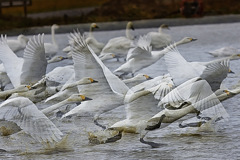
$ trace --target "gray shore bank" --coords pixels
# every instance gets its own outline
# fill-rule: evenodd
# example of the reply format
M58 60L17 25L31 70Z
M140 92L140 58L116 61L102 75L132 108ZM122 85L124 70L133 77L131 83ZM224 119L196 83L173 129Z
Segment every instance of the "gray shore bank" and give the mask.
M143 20L139 20L133 21L135 29L136 28L154 28L158 27L162 24L167 24L170 26L176 26L191 25L208 24L212 24L229 23L240 22L240 15L223 15L219 16L207 16L199 18L175 18L161 19ZM9 36L15 36L21 34L30 35L37 34L41 33L50 34L50 27L52 26L42 26L44 27L40 27L22 28L17 29L2 31L0 31L1 34L6 34ZM116 30L125 29L127 21L121 21L117 22L97 22L100 27L98 30L99 31ZM89 30L89 27L90 23L84 23L80 24L62 25L61 25L59 29L58 28L57 33L68 33L73 31L73 30L78 28L80 32L84 32Z

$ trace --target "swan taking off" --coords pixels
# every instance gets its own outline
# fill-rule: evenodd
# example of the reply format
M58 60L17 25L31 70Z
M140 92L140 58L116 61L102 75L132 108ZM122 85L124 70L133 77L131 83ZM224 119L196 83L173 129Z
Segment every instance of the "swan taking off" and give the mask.
M23 58L20 58L15 55L12 51L7 44L6 39L6 35L5 37L1 36L0 49L0 58L3 63L4 67L11 82L15 88L23 84L33 84L39 81L42 77L42 76L46 74L47 61L45 57L45 53L44 49L43 40L44 34L40 35L40 34L37 36L33 36L29 41L24 51L24 53Z
M171 44L172 43L172 39L170 35L165 33L163 33L163 29L169 29L168 25L164 24L163 24L159 27L158 32L150 32L146 34L151 38L151 46L152 46L154 50L158 50Z
M46 57L50 58L57 54L59 50L59 47L56 41L55 36L55 30L59 28L60 27L56 24L53 24L51 27L51 33L52 43L44 43L44 45Z
M164 50L160 51L152 51L151 48L150 41L151 41L150 37L146 36L144 36L139 38L137 45L138 46L133 49L128 50L130 51L127 56L127 61L114 71L114 73L121 73L120 77L121 76L123 76L129 74L129 73L133 75L138 71L153 64L159 60L161 58L169 51L171 47L187 43L197 40L195 39L190 37L186 37L179 41L165 48Z
M40 111L38 109L36 105L27 98L21 97L16 97L18 98L9 99L4 102L0 105L0 119L4 121L9 121L6 125L1 127L1 129L7 130L11 130L14 128L8 128L14 125L7 125L10 123L15 123L21 129L26 133L28 134L37 141L40 142L49 142L51 143L60 141L62 138L63 133ZM15 128L17 128L16 125Z
M133 41L134 38L132 34L131 36L130 29L134 30L133 24L132 22L128 22L126 28L126 36L116 37L109 40L102 50L99 56L101 58L105 56L105 54L113 54L117 57L115 58L126 58L127 53L130 48L134 46Z
M84 102L79 105L62 116L64 117L72 115L79 115L79 116L89 114L94 116L95 124L98 124L96 120L99 116L101 114L108 111L120 106L123 104L124 97L127 91L128 91L128 87L104 65L102 61L98 57L85 42L84 38L79 32L75 32L70 34L71 37L77 45L70 46L72 47L72 52L74 64L75 74L75 80L79 80L83 77L91 77L99 82L98 83L94 83L87 85L89 86L84 85L78 86L79 93L83 94L88 97L90 97L94 100ZM108 99L109 101L103 100Z

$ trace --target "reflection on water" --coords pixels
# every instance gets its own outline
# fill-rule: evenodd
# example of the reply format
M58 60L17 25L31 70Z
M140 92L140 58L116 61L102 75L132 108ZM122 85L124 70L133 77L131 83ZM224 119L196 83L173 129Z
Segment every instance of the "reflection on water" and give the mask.
M149 146L143 144L139 142L139 135L135 134L124 134L121 140L114 143L103 144L95 145L89 144L87 133L102 130L93 124L93 118L89 117L76 117L71 119L63 120L57 119L53 116L50 118L66 136L62 142L50 147L36 142L29 136L21 132L7 137L0 137L0 159L89 159L93 160L106 159L194 159L239 159L240 155L240 113L238 107L240 103L239 96L237 96L222 102L230 116L229 121L221 125L217 129L210 125L205 125L205 128L197 129L180 129L177 122L161 130L152 131L147 134L146 140L167 144L162 147L153 149ZM215 58L205 52L229 45L239 48L240 27L240 23L233 23L231 24L203 25L189 26L171 27L171 30L166 32L170 33L175 41L176 41L186 36L190 36L199 39L192 43L183 45L178 47L179 50L188 61L209 61ZM125 119L125 111L123 106L104 114L100 118L99 123L109 126L120 120ZM166 68L162 59L151 66L144 69L139 72L145 73L153 77L166 73ZM228 76L224 82L227 87L231 86L239 81L239 61L231 61L231 68L235 73ZM97 39L102 42L106 42L110 38L125 34L125 30L119 31L97 32L93 33ZM67 34L58 34L57 39L62 48L66 46L68 41ZM72 60L66 60L62 62L48 65L48 72L57 66L62 66L72 64ZM104 62L112 71L123 63L123 61L117 62L114 60ZM135 29L135 35L145 34L150 31L156 31L156 28L151 28L147 29ZM38 105L40 109L44 108L46 104L40 103ZM45 35L45 41L50 41L50 35ZM64 55L61 51L59 54Z

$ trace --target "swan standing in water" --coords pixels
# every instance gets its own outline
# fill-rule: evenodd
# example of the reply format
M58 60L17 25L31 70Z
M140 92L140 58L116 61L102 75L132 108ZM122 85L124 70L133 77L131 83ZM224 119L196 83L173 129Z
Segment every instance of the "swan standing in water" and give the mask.
M6 135L12 134L21 130L28 134L37 141L40 142L51 143L60 141L62 138L63 133L40 111L38 109L36 105L27 98L21 97L16 97L18 98L9 99L4 102L0 105L0 120L9 122L2 126L1 127L1 131L5 133L2 133ZM12 125L15 124L17 125Z
M69 116L76 115L80 116L85 114L94 116L94 120L95 124L105 128L105 127L97 123L98 117L103 113L113 109L122 105L123 103L124 97L128 90L128 87L116 76L107 68L99 58L91 49L87 44L84 39L79 32L75 32L70 34L70 36L77 45L72 45L72 52L74 64L75 72L75 79L78 80L84 77L91 77L99 82L98 83L94 83L87 85L89 86L84 85L78 86L79 93L83 94L88 97L90 97L94 100L84 102L79 105L65 114L64 113L63 118ZM106 101L103 99L111 99L111 101Z
M159 27L158 32L151 32L147 33L147 37L148 35L151 39L151 46L152 46L154 50L158 50L171 44L172 43L172 39L170 35L165 33L163 33L163 29L169 29L168 25L164 24L163 24Z
M147 36L143 36L145 37L140 37L138 43L138 47L136 47L132 50L131 51L130 49L131 53L128 53L127 59L128 60L113 72L116 73L121 73L120 77L126 75L130 73L133 75L138 71L155 63L156 62L165 55L169 51L171 47L176 46L194 41L197 40L190 37L186 37L179 41L165 48L164 50L160 51L152 51L151 49L150 42L150 38Z
M7 43L9 47L14 53L20 50L26 49L25 48L26 46L28 41L29 41L28 37L25 36L21 34L21 36L20 34L17 38L17 40L12 39L8 39L7 42Z
M59 28L60 27L56 24L53 24L51 27L51 33L52 43L44 43L44 45L46 57L50 58L57 54L59 50L59 47L56 41L55 36L55 30Z
M128 22L126 28L126 36L116 37L109 40L102 50L99 56L99 58L101 58L106 54L114 54L118 60L118 58L126 58L127 53L130 48L134 46L133 42L134 38L132 34L131 36L130 29L134 30L133 24L132 22Z

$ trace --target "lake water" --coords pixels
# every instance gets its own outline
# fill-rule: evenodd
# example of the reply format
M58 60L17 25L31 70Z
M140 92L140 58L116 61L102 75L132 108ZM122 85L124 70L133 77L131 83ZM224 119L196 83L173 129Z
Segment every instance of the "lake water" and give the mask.
M88 137L88 133L102 129L93 124L93 118L89 117L80 117L67 120L61 120L57 119L53 116L50 118L68 138L54 150L48 149L44 149L43 145L34 141L31 137L23 133L19 133L8 137L0 137L0 148L8 151L6 152L0 152L0 159L89 159L93 160L106 159L122 159L126 160L151 159L240 159L240 112L238 111L240 103L239 99L239 95L222 102L230 116L229 121L223 124L218 131L211 131L211 127L203 131L192 129L182 129L178 128L178 123L174 123L166 128L147 133L146 139L152 141L167 144L162 147L153 149L149 146L139 142L139 135L135 134L124 134L121 140L114 143L95 145L89 144ZM197 38L197 41L177 47L181 54L189 61L209 61L216 58L205 52L227 46L240 47L240 23L231 23L229 24L199 25L171 27L166 32L172 35L173 40L177 41L186 36ZM120 120L125 118L125 114L124 105L107 113L101 115L99 122L108 126ZM147 74L154 77L167 73L163 60L159 60L158 62L138 72ZM230 62L230 67L235 73L228 76L224 81L224 85L229 87L237 83L240 75L239 68L239 60L235 60ZM94 36L100 41L106 43L111 38L125 34L125 30L94 32ZM68 42L68 34L57 34L56 39L59 44L61 50L66 46ZM65 60L61 62L49 65L47 71L49 71L58 66L62 66L72 64L72 60ZM136 28L133 32L134 35L142 35L152 31L157 31L157 28L139 29ZM123 63L123 61L117 62L114 60L104 62L112 71ZM47 106L43 102L36 105L41 109ZM51 36L45 34L45 42L50 42ZM57 54L63 55L62 50ZM17 37L8 37L12 39Z

